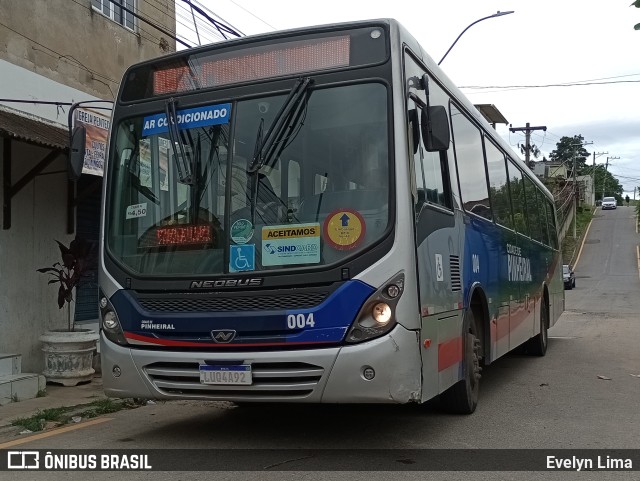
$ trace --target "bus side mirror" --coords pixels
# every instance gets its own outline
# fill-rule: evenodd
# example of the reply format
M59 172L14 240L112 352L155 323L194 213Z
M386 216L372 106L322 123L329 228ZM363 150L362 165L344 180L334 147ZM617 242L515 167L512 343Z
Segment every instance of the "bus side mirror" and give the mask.
M84 162L86 139L86 128L83 126L78 126L74 128L72 136L69 157L69 164L68 175L70 180L78 180L81 175Z
M444 151L448 150L450 142L450 137L449 124L446 110L444 106L430 106L426 109L422 109L421 116L421 126L423 142L426 150L429 152Z

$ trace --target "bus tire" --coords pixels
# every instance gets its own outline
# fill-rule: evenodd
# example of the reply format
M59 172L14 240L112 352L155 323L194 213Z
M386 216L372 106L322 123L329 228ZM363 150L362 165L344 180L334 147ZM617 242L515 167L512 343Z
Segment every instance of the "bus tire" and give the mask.
M478 337L478 333L475 316L470 308L465 315L465 326L463 338L463 366L464 374L463 378L440 395L440 402L441 408L447 412L457 414L470 414L474 412L477 406L479 396L479 392L481 349L481 342Z
M548 304L546 300L543 300L540 316L540 331L537 335L530 339L525 344L526 352L531 355L540 357L545 356L548 345L548 336L549 314Z

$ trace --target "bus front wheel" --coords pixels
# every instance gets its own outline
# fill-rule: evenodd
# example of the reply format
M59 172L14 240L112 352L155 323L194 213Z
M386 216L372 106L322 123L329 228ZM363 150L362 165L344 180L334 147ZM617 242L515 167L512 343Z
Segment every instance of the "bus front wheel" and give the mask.
M440 403L442 408L448 412L458 414L470 414L474 412L478 403L479 393L479 384L481 376L481 369L480 365L481 355L481 342L478 336L478 331L475 317L473 312L470 308L465 315L465 326L463 338L463 363L464 377L440 395Z

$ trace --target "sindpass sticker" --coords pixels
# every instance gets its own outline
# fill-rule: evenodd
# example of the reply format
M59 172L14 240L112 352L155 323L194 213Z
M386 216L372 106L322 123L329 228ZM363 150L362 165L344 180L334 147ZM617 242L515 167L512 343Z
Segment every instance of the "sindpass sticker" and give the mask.
M306 223L302 224L262 227L262 265L267 266L320 263L320 223Z

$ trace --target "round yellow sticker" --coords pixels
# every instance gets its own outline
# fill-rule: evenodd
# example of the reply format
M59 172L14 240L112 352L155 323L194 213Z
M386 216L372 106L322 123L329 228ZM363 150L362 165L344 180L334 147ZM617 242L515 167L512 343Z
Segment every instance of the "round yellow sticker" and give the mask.
M323 226L323 230L325 241L332 247L338 250L348 250L356 247L363 241L366 230L365 220L358 211L347 209L340 209L332 212L326 218Z

